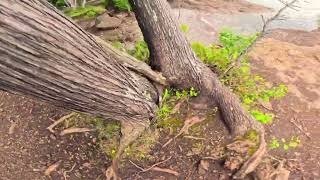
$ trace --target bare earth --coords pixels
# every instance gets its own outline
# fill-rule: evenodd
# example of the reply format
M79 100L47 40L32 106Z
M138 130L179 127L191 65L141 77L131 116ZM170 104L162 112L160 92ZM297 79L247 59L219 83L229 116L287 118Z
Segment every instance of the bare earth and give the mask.
M271 153L289 160L286 165L292 172L290 179L320 179L320 162L319 158L320 152L320 123L319 119L320 115L320 31L309 32L290 30L277 30L262 40L250 54L252 65L255 71L272 82L286 84L289 88L289 94L284 98L272 103L272 110L276 115L274 123L267 127L269 141L272 137L289 139L293 135L301 138L301 145L297 148L286 152L281 149L271 151ZM97 134L92 132L62 136L51 133L46 129L53 121L68 113L66 110L23 96L0 92L0 180L18 180L23 179L27 180L50 179L104 179L105 168L110 164L110 158L104 155L97 146L96 141ZM164 149L160 146L175 134L162 134L159 142L151 153L154 158L148 161L135 162L142 167L148 167L155 163L171 158L159 166L179 173L179 176L156 171L142 172L126 159L121 174L124 179L184 179L188 177L192 179L230 179L231 172L221 170L220 161L212 161L200 162L200 157L213 156L219 146L223 146L230 138L223 124L217 120L207 121L201 124L200 129L195 128L191 131L195 137L200 137L200 139L180 138ZM247 4L240 6L244 1L236 1L234 7L228 8L238 12L242 9L253 10L258 7ZM59 166L51 173L50 177L44 176L44 171L51 165L59 162ZM226 8L225 1L220 0L221 9Z
M266 38L260 43L257 46L250 55L252 59L254 70L272 82L283 83L287 85L289 89L289 94L283 99L277 102L273 103L273 111L277 115L276 120L268 129L270 136L289 138L292 136L299 136L301 140L301 146L293 153L276 152L285 157L293 159L291 163L295 164L298 171L296 172L297 178L316 179L320 179L320 130L320 73L319 69L320 65L320 31L309 32L294 30L275 30L270 38Z

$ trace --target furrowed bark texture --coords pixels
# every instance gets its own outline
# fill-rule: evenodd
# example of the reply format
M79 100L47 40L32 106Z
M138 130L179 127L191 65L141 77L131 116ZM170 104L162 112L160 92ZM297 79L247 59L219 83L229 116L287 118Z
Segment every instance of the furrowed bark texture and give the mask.
M195 87L199 89L203 95L208 95L215 101L219 108L227 125L233 134L242 134L249 129L253 128L259 130L263 129L260 124L253 120L251 116L241 107L239 99L227 88L222 85L219 81L217 75L212 72L209 68L196 57L189 44L186 38L179 28L179 26L171 11L169 4L164 0L131 0L131 3L140 27L151 52L151 58L152 65L155 69L160 70L167 79L171 85L181 88Z
M60 13L46 1L38 0L0 0L0 89L12 92L17 92L39 98L65 108L81 111L101 116L107 119L111 119L129 121L134 121L147 120L154 116L156 105L151 97L156 95L153 85L146 79L117 62L117 58L122 58L109 51L107 51L97 44L93 37L88 34Z

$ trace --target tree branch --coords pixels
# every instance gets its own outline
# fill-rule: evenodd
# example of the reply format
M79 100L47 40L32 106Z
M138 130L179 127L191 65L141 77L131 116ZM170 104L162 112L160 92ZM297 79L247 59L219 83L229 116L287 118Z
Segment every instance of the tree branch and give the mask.
M140 61L133 57L113 47L109 44L100 38L96 36L93 35L94 38L97 42L99 44L105 49L109 52L113 53L113 55L117 56L116 60L121 64L130 69L145 76L151 80L162 85L166 85L166 79L162 74L152 70L151 67L142 61Z

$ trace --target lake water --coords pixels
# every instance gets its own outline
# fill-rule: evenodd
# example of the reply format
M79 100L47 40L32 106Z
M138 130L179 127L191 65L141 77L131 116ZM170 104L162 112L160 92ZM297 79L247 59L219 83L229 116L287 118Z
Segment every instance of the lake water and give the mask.
M247 0L250 2L270 7L275 10L269 12L263 13L247 13L227 14L223 14L208 12L203 12L198 10L180 9L181 10L175 9L173 10L177 17L180 13L179 19L180 23L186 24L190 27L190 31L188 34L190 40L200 41L205 43L209 43L216 40L217 34L221 30L226 28L244 34L251 34L255 32L261 31L263 24L261 17L262 14L266 18L273 15L279 9L284 5L277 0ZM298 11L290 9L286 9L283 13L285 20L278 21L274 21L270 26L270 28L277 28L298 29L310 31L318 28L319 24L320 14L320 0L301 0L297 5L299 6Z

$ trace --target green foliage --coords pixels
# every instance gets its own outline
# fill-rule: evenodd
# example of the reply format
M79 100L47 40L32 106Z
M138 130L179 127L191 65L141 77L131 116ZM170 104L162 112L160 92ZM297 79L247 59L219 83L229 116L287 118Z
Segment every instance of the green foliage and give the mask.
M264 113L258 110L251 110L250 112L253 117L258 121L264 124L268 124L272 123L273 115L274 114L268 113Z
M109 6L109 2L111 1L108 0L101 0L101 3L105 8Z
M117 49L118 49L125 52L126 50L123 44L119 41L114 41L114 43L113 41L111 45Z
M288 88L282 84L270 88L269 83L265 79L258 75L253 74L251 71L250 65L247 57L244 57L239 67L232 68L229 72L220 79L220 81L230 88L235 93L239 96L243 104L259 122L266 124L271 123L273 118L273 114L261 112L255 107L262 102L260 101L268 102L272 99L277 99L283 97L288 92ZM220 33L219 38L221 45L213 44L207 46L198 42L193 42L191 45L193 50L200 60L209 65L216 72L220 75L226 71L233 62L234 64L236 59L253 43L257 36L258 35L244 36L235 34L230 31L224 31Z
M88 18L92 18L96 16L105 12L105 8L102 6L88 6L84 7L70 8L64 11L64 13L68 16L72 18L81 18L79 17Z
M199 95L199 92L192 87L188 90L183 90L181 91L177 90L175 91L175 95L177 99L186 99L190 97L195 97Z
M192 43L191 45L197 56L203 61L207 64L213 67L220 73L224 72L228 67L242 52L244 50L254 41L257 36L256 35L250 36L245 36L237 35L233 33L230 31L222 31L219 36L220 44L221 42L222 47L215 44L213 44L209 46L205 46L204 44L197 42Z
M184 33L188 33L190 29L189 30L189 26L185 24L181 24L180 27L180 28Z
M279 141L275 138L273 138L271 142L270 144L269 142L269 148L272 149L276 149L280 147L280 145Z
M272 149L276 149L281 147L281 145L282 145L283 150L288 151L289 149L293 149L298 147L300 143L301 142L299 138L295 136L292 136L288 142L286 139L282 138L280 143L279 139L273 138L269 144L269 148Z
M292 148L296 148L298 147L300 143L300 139L298 137L294 136L293 135L289 141L288 143L285 139L282 139L283 144L283 148L286 152L287 151Z
M63 8L64 6L65 8L65 4L66 5L64 0L49 0L50 3L59 9Z
M149 61L150 53L146 42L142 40L137 42L136 42L135 46L133 50L128 50L128 53L134 57L138 59L147 63L149 63Z
M113 2L114 7L122 11L129 11L129 13L132 9L132 8L128 0L112 0Z

